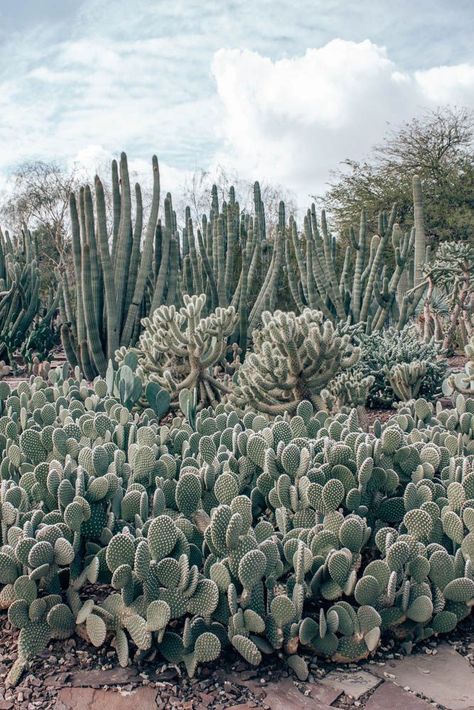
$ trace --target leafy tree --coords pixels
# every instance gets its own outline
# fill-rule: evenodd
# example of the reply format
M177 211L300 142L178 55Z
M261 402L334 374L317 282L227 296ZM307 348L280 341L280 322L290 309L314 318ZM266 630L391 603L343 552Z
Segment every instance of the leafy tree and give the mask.
M335 172L328 191L320 200L332 215L333 222L341 235L347 234L350 226L357 224L362 206L367 208L370 229L376 231L378 213L396 203L398 220L401 226L411 226L413 222L412 177L417 173L422 180L425 199L425 221L428 235L434 243L448 239L474 241L474 114L464 108L445 107L423 114L389 131L381 144L375 146L367 160L360 162L348 159L343 162L343 168Z
M22 163L12 176L13 184L11 195L1 207L2 222L16 235L29 228L37 244L43 289L50 284L56 266L67 258L68 248L69 213L69 195L77 186L76 171L66 172L58 164L39 161Z

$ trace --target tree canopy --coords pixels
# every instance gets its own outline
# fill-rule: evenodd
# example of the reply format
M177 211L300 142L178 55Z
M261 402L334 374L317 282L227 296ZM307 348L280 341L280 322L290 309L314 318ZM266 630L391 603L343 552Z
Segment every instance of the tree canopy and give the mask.
M412 178L415 173L422 179L427 233L434 243L446 240L474 240L474 114L465 109L450 106L425 113L389 130L383 141L373 148L367 160L361 162L349 159L344 161L341 169L334 172L328 191L320 200L332 216L333 222L341 235L347 234L351 225L357 225L362 207L366 206L370 228L375 232L378 212L397 204L397 219L402 228L413 224Z

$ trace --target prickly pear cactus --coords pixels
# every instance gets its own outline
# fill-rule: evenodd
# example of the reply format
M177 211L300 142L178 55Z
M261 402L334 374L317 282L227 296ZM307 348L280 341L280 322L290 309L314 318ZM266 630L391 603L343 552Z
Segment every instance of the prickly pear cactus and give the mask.
M275 652L301 680L309 674L306 656L315 654L339 663L357 661L372 655L387 632L413 642L451 631L474 606L474 466L473 461L474 401L459 394L455 409L444 410L423 399L409 401L385 424L376 421L370 433L362 427L357 408L333 415L317 410L309 400L301 400L291 414L271 416L250 410L241 415L227 402L195 412L192 395L182 396L181 408L193 416L176 416L163 426L152 410L131 411L100 377L90 384L62 369L51 370L47 380L37 376L13 388L0 382L0 604L19 633L18 656L7 680L13 685L52 638L64 639L77 631L95 647L113 646L119 663L126 666L137 650L157 652L170 663L182 663L191 677L200 663L210 663L230 649L256 667L264 654ZM111 592L99 604L89 591L98 582L108 585Z

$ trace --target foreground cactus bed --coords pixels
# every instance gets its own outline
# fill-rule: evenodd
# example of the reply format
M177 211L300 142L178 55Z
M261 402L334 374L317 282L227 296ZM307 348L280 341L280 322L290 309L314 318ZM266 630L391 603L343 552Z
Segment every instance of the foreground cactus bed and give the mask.
M278 651L300 679L307 676L306 654L315 654L341 663L366 658L378 647L382 634L417 641L452 630L474 605L474 400L458 395L455 409L443 411L422 398L408 403L385 424L375 421L372 434L361 430L356 410L331 416L316 411L309 401L300 401L293 416L268 417L251 411L239 416L228 403L199 411L192 425L180 416L161 426L150 410L135 415L110 395L106 381L98 378L90 385L56 368L46 381L38 376L12 390L5 382L0 383L0 452L1 498L0 603L19 632L18 657L7 680L14 685L30 662L51 640L81 633L94 645L112 644L122 665L157 649L168 662L183 663L191 676L199 664L215 660L226 647L233 647L249 664L258 665L264 655ZM97 604L86 591L96 582L106 586L106 598Z

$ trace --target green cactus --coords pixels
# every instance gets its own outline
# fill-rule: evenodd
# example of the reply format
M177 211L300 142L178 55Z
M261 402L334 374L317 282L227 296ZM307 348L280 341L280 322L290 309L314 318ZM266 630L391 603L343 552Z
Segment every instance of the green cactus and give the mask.
M307 309L299 317L292 313L286 314L278 311L273 314L266 312L262 315L264 325L260 331L254 335L254 353L250 354L239 371L237 385L232 394L233 400L240 406L250 405L260 411L273 415L285 412L294 413L301 401L308 400L316 406L321 405L321 392L327 384L341 370L353 366L358 358L358 350L350 348L348 336L336 337L330 321L323 321L322 313Z

